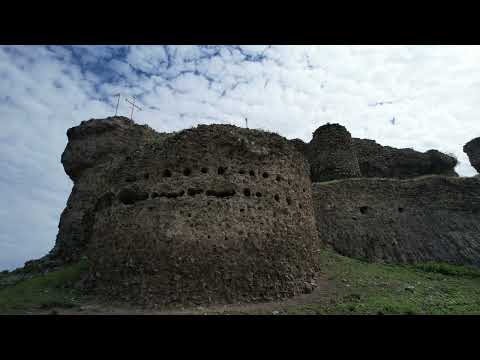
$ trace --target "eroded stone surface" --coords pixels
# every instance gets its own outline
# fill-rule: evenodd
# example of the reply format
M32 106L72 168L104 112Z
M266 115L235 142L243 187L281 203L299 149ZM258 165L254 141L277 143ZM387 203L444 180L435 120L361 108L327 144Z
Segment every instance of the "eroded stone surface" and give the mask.
M479 137L470 141L466 144L464 145L463 150L467 155L469 159L471 164L476 170L476 171L480 173L480 137Z
M412 149L399 149L387 146L383 146L372 140L353 138L353 141L362 177L397 178L412 178L420 176L433 174L449 176L458 176L453 168L457 165L457 160L453 157L440 152L436 150L430 150L424 153L416 151Z
M311 174L311 178L313 182L326 181L335 179L360 177L360 170L350 134L345 127L338 124L328 124L320 127L313 133L313 137L306 149L307 158L310 164Z
M351 179L313 184L314 203L319 237L343 255L374 261L409 263L431 261L480 266L480 179L475 177L467 178L436 176L428 176L415 179L402 180L392 179Z
M308 164L287 140L275 134L224 125L201 125L196 128L182 131L158 143L145 146L129 159L122 160L114 170L106 174L102 194L96 204L88 256L92 264L95 286L107 295L144 302L150 305L174 302L198 302L270 299L298 294L307 290L315 274L315 250L318 245L312 201Z
M292 139L288 141L301 153L305 156L307 156L308 147L308 143L306 143L302 140L297 138L296 139Z
M137 149L152 141L161 141L165 135L156 133L153 129L146 126L141 126L124 117L111 117L104 119L93 119L83 122L78 126L71 128L67 131L68 143L61 159L66 173L70 176L74 184L66 206L60 217L59 230L54 248L45 260L55 260L61 262L69 262L78 260L83 253L91 235L95 211L94 207L98 199L106 190L106 181L107 177L123 159L127 158Z
M68 143L61 161L75 185L61 216L55 248L45 259L56 265L77 260L85 254L89 258L91 272L87 283L109 296L155 305L173 302L198 303L250 300L268 300L310 291L317 266L314 254L323 241L347 256L395 262L438 261L479 265L479 178L429 177L411 180L385 179L351 179L315 184L313 200L310 168L315 181L357 177L408 177L434 173L454 175L455 159L434 150L422 153L411 150L385 147L368 140L353 139L344 127L330 124L318 129L309 145L298 139L288 141L279 135L227 125L206 125L172 134L161 134L122 117L88 120L68 131Z
M308 144L299 139L289 140L309 161L311 168L311 178L313 182L327 181L336 179L366 177L393 178L412 178L420 176L433 174L449 176L458 176L454 169L458 161L453 157L435 150L430 150L424 153L409 149L399 149L378 144L374 140L353 138L344 126L337 124L329 124L319 127L314 133L312 139Z

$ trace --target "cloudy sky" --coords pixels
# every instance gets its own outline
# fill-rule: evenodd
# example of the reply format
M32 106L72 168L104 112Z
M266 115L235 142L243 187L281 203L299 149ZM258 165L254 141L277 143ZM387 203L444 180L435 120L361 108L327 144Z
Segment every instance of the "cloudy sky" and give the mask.
M53 247L60 215L73 185L63 170L60 157L67 143L66 130L84 120L114 115L116 102L115 93L136 97L143 110L133 115L136 121L160 131L180 130L200 123L229 123L242 126L244 117L249 118L249 126L277 132L288 138L300 138L308 142L317 127L328 122L342 124L356 137L373 139L382 144L397 147L410 147L423 152L432 148L455 154L461 162L456 171L464 177L476 174L462 151L463 144L474 137L480 136L480 47L474 46L0 46L0 168L0 270L22 266L25 261L43 256ZM128 104L122 100L119 107L119 115L129 115Z

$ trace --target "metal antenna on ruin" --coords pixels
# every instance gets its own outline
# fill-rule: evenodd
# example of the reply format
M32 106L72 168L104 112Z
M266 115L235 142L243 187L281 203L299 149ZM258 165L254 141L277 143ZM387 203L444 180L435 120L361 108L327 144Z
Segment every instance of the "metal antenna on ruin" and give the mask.
M125 100L132 105L131 115L130 120L133 120L133 112L135 108L139 110L140 112L142 109L136 105L135 104L135 100L136 100L134 96L132 96L133 102L128 100L128 98L126 99Z
M118 97L118 99L116 107L115 114L114 116L116 117L117 115L118 108L121 95L120 93L116 94L115 93L114 97Z
M248 130L248 118L245 118L246 127Z

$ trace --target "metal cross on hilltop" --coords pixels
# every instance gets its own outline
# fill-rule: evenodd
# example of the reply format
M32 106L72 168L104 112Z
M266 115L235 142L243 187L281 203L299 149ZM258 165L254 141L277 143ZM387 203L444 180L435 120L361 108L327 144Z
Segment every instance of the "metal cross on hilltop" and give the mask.
M130 120L133 120L133 113L135 108L139 110L140 112L142 109L136 105L135 104L135 100L136 100L134 96L132 96L133 102L129 101L128 98L126 99L125 100L132 105L131 115Z
M116 94L115 93L114 97L118 97L118 101L117 102L115 114L114 116L116 117L117 115L118 108L121 95L120 93Z

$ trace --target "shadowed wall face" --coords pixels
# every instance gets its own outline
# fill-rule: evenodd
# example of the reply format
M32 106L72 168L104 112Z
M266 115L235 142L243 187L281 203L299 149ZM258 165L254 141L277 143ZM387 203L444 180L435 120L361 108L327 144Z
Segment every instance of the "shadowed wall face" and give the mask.
M319 238L343 255L374 261L409 263L432 261L480 266L480 179L436 176L429 176L408 180L384 179L352 179L313 184L313 194Z
M359 165L362 177L395 178L412 178L420 176L435 174L449 176L458 176L454 169L457 164L457 160L453 157L440 152L436 150L430 150L423 153L412 149L399 149L387 146L383 146L377 143L373 140L353 138L353 142Z
M466 144L464 145L463 150L467 155L469 159L471 164L479 174L480 172L480 137L479 137L470 141Z

